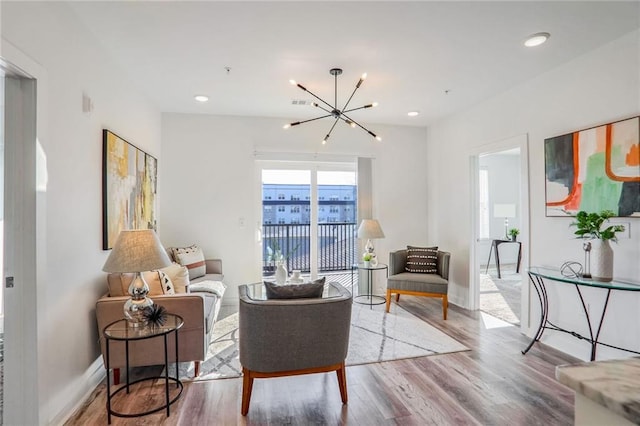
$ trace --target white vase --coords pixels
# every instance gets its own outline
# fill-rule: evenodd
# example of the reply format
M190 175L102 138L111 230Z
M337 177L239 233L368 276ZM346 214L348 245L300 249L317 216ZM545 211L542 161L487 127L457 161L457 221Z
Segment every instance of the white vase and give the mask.
M592 242L592 246L590 254L590 271L593 279L597 281L605 281L603 282L611 281L613 277L613 251L608 240L593 239Z
M284 266L284 262L279 262L276 269L275 274L275 279L277 284L285 284L288 276L288 272L285 265Z

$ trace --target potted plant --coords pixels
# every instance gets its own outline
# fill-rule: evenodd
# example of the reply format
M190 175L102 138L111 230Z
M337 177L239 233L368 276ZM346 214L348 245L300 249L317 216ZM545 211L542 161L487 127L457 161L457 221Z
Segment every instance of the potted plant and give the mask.
M374 254L366 252L368 253L364 253L363 256L364 267L368 268L369 266L370 268L370 263L373 257L373 255Z
M577 237L589 239L591 244L585 244L584 248L586 252L591 252L588 258L589 265L584 265L585 269L590 272L594 280L603 281L611 281L613 277L613 251L609 242L610 240L617 242L616 232L624 232L625 227L621 224L604 226L610 218L615 216L614 212L610 210L604 210L599 213L589 213L585 211L579 211L576 216L576 221L571 224L571 226L576 226L577 230L574 233Z
M508 232L509 237L510 235L511 241L516 241L517 238L517 234L518 236L520 232L519 229L515 228L511 228Z

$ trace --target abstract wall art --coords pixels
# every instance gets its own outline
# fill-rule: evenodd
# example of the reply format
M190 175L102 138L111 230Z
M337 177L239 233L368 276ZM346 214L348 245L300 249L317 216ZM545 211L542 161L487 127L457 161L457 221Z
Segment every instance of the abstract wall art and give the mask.
M157 159L132 145L109 130L103 129L103 249L108 250L112 247L121 230L128 229L156 229L157 163Z
M599 212L606 209L614 212L616 216L640 216L640 116L623 120L563 135L545 139L545 174L546 216L574 216L578 211Z

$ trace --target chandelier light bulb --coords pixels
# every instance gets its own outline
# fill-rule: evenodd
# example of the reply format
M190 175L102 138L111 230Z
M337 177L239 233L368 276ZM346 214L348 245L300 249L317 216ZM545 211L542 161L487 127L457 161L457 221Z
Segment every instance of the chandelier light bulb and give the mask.
M373 102L372 106L375 107L379 106L378 105L378 102Z
M289 83L292 85L296 85L297 83L295 80L291 79L290 78Z
M287 129L291 127L291 124L288 123L284 125L283 128L283 129Z
M325 145L326 143L326 139L323 139L322 141L322 145Z
M406 114L410 117L414 117L419 115L419 111L411 111Z
M199 102L203 102L203 103L208 101L209 99L209 97L205 95L198 95L194 96L194 99Z
M367 77L367 73L363 73L361 77L362 80L365 80Z
M375 139L379 141L382 141L382 138L380 136L376 136Z

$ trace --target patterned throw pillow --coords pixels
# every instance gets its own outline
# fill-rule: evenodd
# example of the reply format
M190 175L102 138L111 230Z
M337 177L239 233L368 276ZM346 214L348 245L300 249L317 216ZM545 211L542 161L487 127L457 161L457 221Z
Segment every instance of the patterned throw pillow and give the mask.
M189 273L186 267L174 262L170 265L159 270L167 274L173 285L175 293L187 293L189 284Z
M437 255L438 247L423 247L407 246L407 260L405 269L407 272L418 273L424 273L437 274Z
M174 286L170 278L165 272L161 271L157 271L159 276L159 280L164 294L175 294L175 291Z
M189 274L189 279L192 280L204 276L206 272L205 260L203 252L197 245L192 245L192 246L180 248L172 248L174 260L180 264L187 267Z

